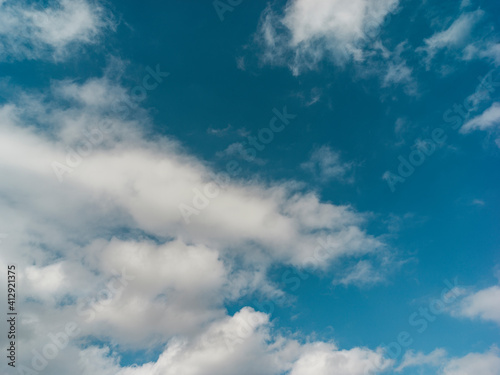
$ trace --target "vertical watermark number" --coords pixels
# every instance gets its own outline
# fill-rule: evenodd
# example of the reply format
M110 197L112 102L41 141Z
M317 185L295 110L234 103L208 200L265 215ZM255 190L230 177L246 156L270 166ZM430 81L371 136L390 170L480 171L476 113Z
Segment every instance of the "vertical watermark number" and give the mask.
M16 367L16 321L17 316L16 303L16 265L7 265L7 312L8 334L7 333L8 344L7 353L8 365L12 367Z

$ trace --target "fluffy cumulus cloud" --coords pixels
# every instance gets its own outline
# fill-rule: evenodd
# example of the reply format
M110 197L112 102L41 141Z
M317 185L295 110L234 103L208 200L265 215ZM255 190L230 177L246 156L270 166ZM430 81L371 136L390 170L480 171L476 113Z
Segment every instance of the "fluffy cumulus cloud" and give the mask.
M497 349L493 349L486 353L471 353L461 358L451 359L446 365L442 371L442 375L465 375L469 374L500 375L500 357Z
M69 50L83 44L94 43L105 28L113 27L113 22L103 7L96 2L84 0L57 0L49 1L49 6L44 9L24 1L1 0L0 5L0 60L11 59L23 59L52 58L59 60L67 57Z
M39 191L31 191L25 184L24 202L19 202L19 208L29 209L28 200L37 198L41 189L50 196L40 208L40 215L45 210L63 225L72 225L60 218L54 202L68 200L69 207L85 206L76 221L83 222L88 214L104 221L107 213L126 213L120 219L122 225L134 226L163 238L177 236L185 241L201 242L221 249L227 248L244 253L246 248L256 247L247 260L280 261L300 266L310 262L319 237L330 236L334 247L327 258L373 251L382 245L377 239L365 233L360 226L364 220L363 216L347 206L338 206L320 202L315 193L298 191L294 183L277 184L266 186L250 181L243 182L222 174L216 175L200 161L182 152L179 145L169 139L149 140L142 137L136 120L120 121L109 117L103 120L93 98L68 96L72 88L57 88L55 95L64 95L64 99L74 104L70 108L43 106L31 97L22 105L8 104L0 109L2 123L2 168L13 171L16 179L31 179ZM50 132L26 124L34 116L45 121L41 126L51 127ZM106 134L92 128L93 124L104 124ZM32 113L23 107L29 101L31 110L43 112ZM101 228L113 226L114 222L102 223ZM92 81L81 87L84 93L88 84L94 86L96 82ZM91 212L90 207L104 207ZM244 217L236 214L245 211Z
M265 184L215 172L200 160L186 153L178 142L168 138L148 138L149 118L125 89L105 75L78 84L72 81L53 82L50 90L42 94L18 92L12 100L0 107L0 189L1 229L8 234L2 245L17 250L0 256L0 266L17 262L24 293L22 329L23 365L63 375L80 358L94 364L82 373L97 373L91 368L97 364L102 374L147 374L182 373L203 374L248 373L278 374L290 370L294 374L308 374L305 364L317 357L317 373L325 373L332 365L348 374L360 374L366 367L372 374L376 366L387 366L381 353L357 348L345 352L328 343L301 344L273 333L269 316L245 308L233 316L226 315L225 304L250 293L275 296L283 293L266 276L269 266L282 265L312 269L326 268L333 261L385 252L385 243L363 230L365 216L350 207L321 202L316 193L295 182ZM157 362L134 368L120 368L117 348L163 351ZM73 338L63 349L65 354L50 360L51 337L62 337L62 333ZM240 329L238 321L247 321L247 327ZM109 344L94 346L95 339Z
M320 61L326 58L331 60L338 65L342 65L350 60L363 60L363 45L377 34L387 15L396 9L399 0L386 0L380 1L356 0L352 1L342 0L289 0L282 12L276 12L269 6L262 15L257 37L265 49L263 57L267 63L289 66L294 74L300 74L303 70L314 69Z
M497 285L490 287L468 295L462 300L460 306L454 311L454 315L456 315L471 318L478 318L485 321L492 321L499 325L500 325L500 287Z
M316 374L321 375L325 375L333 373L346 374L370 374L385 370L392 365L392 360L384 359L381 353L359 348L348 350L337 351L334 345L323 343L315 343L317 344L307 346L303 349L304 353L299 358L293 366L290 375L311 375Z
M212 375L227 375L234 374L251 375L255 374L274 375L286 373L293 375L330 374L332 370L348 375L374 374L378 371L387 369L392 365L392 361L385 359L380 351L373 351L361 348L356 348L349 350L339 350L335 344L322 342L302 343L272 333L271 325L267 315L248 308L244 308L231 317L226 317L209 325L192 340L172 339L157 360L139 366L125 368L119 366L115 357L109 355L108 351L93 347L81 351L79 365L89 374L102 375L106 374L125 375L168 375L173 374Z

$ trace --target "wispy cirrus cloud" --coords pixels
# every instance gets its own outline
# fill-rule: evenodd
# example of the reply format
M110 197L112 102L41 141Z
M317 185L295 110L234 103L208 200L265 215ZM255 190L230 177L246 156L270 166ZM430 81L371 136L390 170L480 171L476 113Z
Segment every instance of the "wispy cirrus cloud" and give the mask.
M345 275L338 279L339 280L334 280L334 284L340 284L345 286L354 285L361 287L367 286L371 286L379 283L385 279L383 273L378 270L373 266L372 262L365 260L360 260L357 264L350 268L345 271Z
M401 364L394 370L400 372L408 368L416 368L422 370L426 367L434 368L436 373L440 375L458 375L478 373L488 375L498 375L500 367L500 354L498 348L492 347L489 351L482 353L470 353L462 357L457 357L449 358L445 350L441 349L437 349L428 354L420 352L416 353L412 351L406 353Z
M481 114L473 118L468 121L461 127L460 132L465 134L474 130L492 130L500 125L500 102L495 102Z
M489 42L475 43L471 43L464 49L463 60L483 59L491 61L496 67L500 66L500 43Z
M437 32L428 38L424 40L424 46L418 48L417 51L424 52L426 56L424 60L429 70L432 61L439 52L443 51L459 49L464 49L472 38L472 32L474 28L484 16L484 11L479 9L472 12L464 12L445 29Z
M485 110L480 114L467 121L460 129L460 133L466 134L476 130L484 131L498 135L498 131L500 128L500 102L494 102L490 107ZM496 137L496 143L500 149L500 137Z
M411 350L407 351L398 367L394 371L399 372L409 367L420 366L430 365L428 366L438 367L445 362L447 356L447 352L443 349L437 349L427 355L421 352L415 352Z
M342 65L351 60L364 60L363 47L365 42L372 34L376 34L383 23L386 16L397 8L399 0L386 0L375 2L364 0L345 1L341 0L330 1L326 0L290 0L281 12L277 12L270 7L263 12L256 38L264 49L262 56L264 62L274 65L281 65L288 66L296 76L305 71L316 68L323 59L330 60L335 64Z
M309 160L301 164L301 168L313 174L317 178L325 182L336 180L347 182L354 182L351 174L354 167L354 162L342 162L340 153L333 150L328 146L324 145L314 150L311 155Z
M83 45L94 44L105 29L114 27L114 20L100 3L83 0L52 0L47 7L43 8L24 1L1 0L0 5L0 60L45 59L63 60L69 56L69 51Z

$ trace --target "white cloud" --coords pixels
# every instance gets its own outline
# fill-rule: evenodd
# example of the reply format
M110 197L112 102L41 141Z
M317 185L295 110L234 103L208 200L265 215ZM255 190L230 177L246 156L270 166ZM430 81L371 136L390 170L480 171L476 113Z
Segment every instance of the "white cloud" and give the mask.
M272 333L271 325L267 315L255 311L249 308L244 308L231 317L227 317L210 325L197 337L190 341L176 339L169 342L165 350L156 362L152 362L133 368L120 368L113 358L102 358L108 353L97 349L88 349L84 352L86 366L93 366L93 362L101 363L101 368L113 370L115 375L161 375L180 374L203 375L227 375L231 374L248 375L258 374L269 375L277 375L285 372L291 375L315 375L330 374L332 370L347 375L375 374L377 370L385 370L393 363L389 360L385 359L379 351L357 348L349 350L340 350L332 343L317 342L302 344L292 339L288 339ZM94 369L96 375L107 374Z
M460 9L463 9L468 7L472 5L472 1L470 0L462 0L460 5Z
M486 45L486 46L483 50L479 52L480 57L484 58L488 58L492 59L495 65L496 66L500 66L500 43L491 43Z
M384 87L388 87L392 84L409 83L413 82L412 73L412 69L407 66L406 62L402 62L397 64L391 63L389 64L387 72L383 80Z
M409 126L408 121L406 118L399 117L395 122L394 130L395 134L400 135L404 133L408 130Z
M447 354L444 349L437 349L432 352L428 354L426 354L419 352L415 353L414 351L410 350L406 352L401 363L395 370L396 372L400 372L406 368L410 367L428 365L438 367L445 362Z
M396 9L399 0L370 1L366 0L289 0L282 14L277 14L269 6L262 15L257 37L265 49L263 57L267 63L289 66L295 76L305 70L314 69L320 61L325 58L330 59L338 65L342 65L349 60L363 60L362 48L367 39L378 32L387 15Z
M332 373L350 375L374 374L387 369L392 365L392 361L387 359L383 358L380 351L376 352L369 350L360 348L356 348L349 350L336 350L335 346L331 344L321 343L317 343L306 346L305 353L302 354L292 368L290 375L327 375Z
M435 373L442 375L468 375L472 374L491 375L500 375L500 358L498 348L492 347L487 353L470 353L460 358L448 358L445 350L441 349L437 349L427 355L422 353L415 353L409 350L405 355L400 365L394 370L399 373L409 367L416 367L431 366L437 369Z
M334 281L335 284L341 284L345 286L350 285L364 286L369 285L373 285L380 282L384 280L384 276L379 270L375 269L372 263L366 260L362 260L352 267L346 271L346 275L337 280Z
M380 251L376 253L367 255L363 259L347 264L337 265L333 268L336 275L333 280L333 284L347 286L353 285L359 288L369 288L381 283L387 282L388 276L401 268L408 260L401 260L388 250L384 252Z
M268 315L254 310L248 307L244 307L232 316L223 316L200 329L197 334L190 337L180 335L170 338L160 351L159 359L140 365L123 367L119 365L119 354L113 346L105 345L101 347L91 346L80 348L72 341L64 350L64 354L49 362L45 371L55 375L64 374L71 372L86 375L153 375L188 374L195 375L251 375L256 374L279 375L286 373L293 375L315 375L330 374L332 370L345 375L370 375L386 370L392 366L394 361L384 358L382 349L372 350L365 348L339 349L334 343L317 341L304 343L282 336L274 331ZM44 332L36 332L37 344L25 343L24 348L33 347L41 353L48 340L37 340ZM29 356L27 361L20 362L25 366L30 365ZM40 321L33 325L38 326Z
M91 268L111 277L110 270L125 271L132 279L122 293L107 304L105 310L96 315L86 328L88 334L103 335L107 333L117 340L125 342L138 342L160 337L168 337L178 334L193 334L206 322L223 316L221 306L226 298L236 294L232 289L237 286L230 285L230 269L225 267L218 251L201 245L187 245L178 240L157 246L149 243L133 243L113 240L107 244L98 244L85 249L86 255L85 261ZM134 325L128 324L132 320Z
M149 117L139 110L125 117L117 110L130 99L123 88L104 77L79 84L69 81L55 82L47 95L22 93L0 107L0 208L0 228L9 235L4 240L6 248L17 250L0 255L0 267L17 262L24 295L30 299L23 302L22 338L18 344L25 348L22 363L30 363L31 349L41 350L48 341L47 334L61 331L61 325L74 320L81 331L63 354L49 363L51 374L69 373L80 353L102 363L103 374L116 374L116 357L108 357L105 350L81 350L90 336L122 348L149 349L168 344L158 363L120 370L125 374L150 374L157 367L160 374L173 368L192 373L207 374L246 368L243 364L259 365L257 359L265 358L261 373L293 368L300 375L307 347L285 338L275 338L275 346L267 346L268 317L243 309L252 317L262 317L261 327L251 334L253 339L242 345L240 358L218 352L217 346L202 346L200 333L212 327L210 339L236 317L227 317L223 304L247 294L276 295L282 293L266 277L268 268L277 264L299 267L323 268L341 257L356 258L365 254L377 253L385 244L364 231L365 216L350 207L321 202L317 195L294 181L266 184L254 180L231 178L187 226L178 208L180 203L193 204L194 189L204 192L214 173L204 162L187 154L177 142L167 138L146 138L144 129ZM367 363L367 358L380 358L366 349L343 352L322 346L320 356L327 363L351 361ZM51 166L54 160L71 169L60 183ZM318 239L328 238L328 251L317 257ZM284 357L275 364L276 355ZM3 336L0 346L7 345Z
M2 51L0 60L17 59L33 59L50 57L59 60L67 57L69 49L84 44L94 44L105 28L113 27L113 23L103 7L97 3L84 0L54 0L44 9L20 1L18 2L8 0L0 2L0 44Z
M229 124L224 128L214 128L210 127L207 129L207 133L213 135L220 137L224 136L226 134L230 131L231 131L232 126Z
M484 11L480 10L475 10L477 11L462 14L446 29L436 33L429 38L424 40L425 46L418 49L423 51L427 54L426 59L427 64L429 65L437 53L442 50L459 48L464 46L471 34L473 28L484 15Z
M66 277L62 269L62 262L57 263L44 267L26 267L25 274L27 280L32 286L35 295L40 296L40 294L46 294L49 296L56 294L65 284Z
M320 179L326 182L330 180L352 181L352 179L347 176L353 169L353 163L349 162L341 162L340 153L332 150L329 146L323 146L313 151L309 160L301 164L302 168L310 172Z
M414 75L413 68L409 66L407 61L401 57L402 50L404 47L397 48L394 52L390 53L385 60L374 62L369 61L367 65L368 72L371 69L375 69L375 73L381 77L382 87L387 88L402 87L404 91L407 95L414 96L418 96L418 85ZM373 66L370 68L370 64Z
M472 204L478 206L484 206L485 204L484 200L478 199L473 199Z
M487 109L481 114L473 118L465 123L460 130L461 133L467 133L474 130L489 130L494 129L500 125L500 102L495 102Z
M442 372L443 375L468 375L472 374L491 375L500 375L500 359L498 350L494 349L487 353L471 353L461 358L452 359L447 363Z
M229 145L222 151L217 152L216 155L221 158L230 158L234 159L250 161L255 164L261 166L266 165L267 161L257 156L250 159L247 154L245 146L246 140L242 142L234 142Z
M255 39L262 49L261 58L264 63L280 66L288 66L294 75L299 75L306 71L317 69L324 60L343 68L347 63L351 63L359 77L364 78L374 75L380 78L381 84L384 88L402 87L407 95L418 95L418 89L413 70L402 54L413 50L405 39L391 50L385 48L379 34L383 26L397 9L400 0L387 0L379 1L357 0L352 1L340 0L289 0L281 13L268 6L262 14L258 30Z
M481 78L478 85L472 94L467 97L466 102L469 103L470 109L475 112L479 109L480 104L487 103L491 101L492 94L495 90L495 83L496 77L493 77L493 73L497 70L493 69Z
M74 198L68 206L101 206L111 210L126 212L125 219L143 230L162 237L179 236L189 241L201 242L222 248L252 242L261 249L255 256L302 266L306 258L313 254L318 236L329 235L336 237L343 252L371 251L381 245L378 240L365 234L358 226L365 219L349 207L322 203L313 192L300 193L292 183L262 186L252 181L241 182L233 178L198 214L192 216L191 225L185 225L179 209L180 202L193 205L194 189L201 191L212 181L211 171L199 161L183 153L175 142L165 139L156 142L146 141L134 121L120 121L109 136L90 152L72 172L65 175L66 183L60 185L51 167L52 162L66 163L68 145L77 150L84 139L84 128L104 123L101 109L84 104L67 108L34 105L30 107L35 113L15 105L6 105L0 109L0 118L3 122L1 144L1 166L11 174L16 169L16 178L32 180L33 185L29 184L18 192L10 191L12 198L23 193L26 202L39 196L29 186L44 188L49 197L45 202ZM52 134L25 127L24 118L40 118L52 128ZM42 207L50 215L58 215L54 206ZM72 92L72 89L57 90L57 94ZM235 217L235 212L245 211L247 215ZM120 120L107 117L112 125ZM334 171L330 168L325 171L330 176ZM292 214L299 209L302 215ZM76 199L80 193L83 200ZM350 244L357 244L349 250ZM6 184L3 189L11 189Z
M463 58L467 61L472 60L477 58L482 59L490 60L496 67L500 66L500 44L491 42L480 42L480 43L468 45L464 50Z
M493 286L469 295L462 300L458 310L454 311L456 315L472 318L479 318L486 321L492 321L500 325L500 286Z
M414 75L414 69L408 64L408 59L414 52L413 48L409 45L408 40L404 40L391 49L387 48L381 40L377 39L372 42L369 47L367 46L364 51L364 59L361 61L357 61L353 64L355 68L358 79L366 79L375 76L380 80L381 87L387 88L386 92L393 95L394 89L400 87L407 95L414 96L418 96L419 92L418 87L418 83Z

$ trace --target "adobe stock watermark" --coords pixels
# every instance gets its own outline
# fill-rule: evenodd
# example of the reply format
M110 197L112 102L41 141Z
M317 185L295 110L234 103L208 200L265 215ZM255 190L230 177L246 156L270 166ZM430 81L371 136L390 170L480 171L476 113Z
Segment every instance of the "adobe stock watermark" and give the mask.
M45 370L51 360L53 360L66 349L70 342L82 333L82 328L76 321L70 321L65 324L64 328L55 333L51 332L47 334L48 339L41 349L32 349L31 366L19 365L17 370L19 375L37 375ZM120 276L113 277L106 285L106 286L97 293L94 298L86 298L78 304L76 310L78 316L85 317L85 322L89 323L95 319L98 313L103 311L111 302L119 300L121 298L123 291L130 281L135 280L135 276L127 274L124 266L121 272Z
M213 0L212 4L219 19L222 23L225 19L225 13L229 12L232 13L236 7L240 5L244 0Z
M232 179L236 177L243 171L238 160L231 160L226 165L226 172L211 175L210 181L205 184L202 190L195 188L192 189L193 193L192 204L180 203L178 209L186 224L191 224L191 215L199 215L201 211L207 208L212 200L218 197L221 191L225 189ZM242 146L239 151L241 156L246 162L254 162L258 153L264 150L266 146L274 140L275 134L284 130L297 115L289 113L285 105L281 112L274 107L272 111L274 115L269 122L268 126L259 129L256 136L248 136L247 141L242 142ZM244 147L248 143L252 147Z
M66 147L66 155L65 162L55 161L51 163L52 170L60 183L63 183L66 174L70 174L81 165L84 159L93 153L94 149L103 143L107 135L114 131L113 121L109 120L105 120L102 124L91 129L82 131L82 135L75 147ZM156 89L170 73L161 71L158 63L154 70L148 66L145 69L147 73L142 80L142 84L134 87L130 91L130 95L115 104L113 109L113 113L125 116L132 110L135 110L140 102L144 101L147 98L148 92Z
M444 280L446 287L441 290L440 298L435 298L430 301L428 305L420 307L408 316L408 326L415 328L413 333L409 330L402 330L396 335L395 340L388 344L382 343L378 346L383 348L388 357L392 360L398 360L414 342L414 335L424 333L428 328L430 324L436 321L437 317L446 311L446 306L451 304L457 300L462 294L463 289L458 283L457 277L451 283L448 279ZM368 371L373 368L370 366L366 369L365 374L372 373ZM381 371L380 364L374 364Z
M395 192L397 183L402 183L414 173L416 167L420 166L425 162L426 158L431 156L435 152L438 147L446 142L448 136L445 134L445 130L441 128L434 128L431 134L431 137L415 143L413 151L410 152L407 158L406 158L401 155L398 156L399 164L397 169L398 175L388 171L384 173L383 177L387 182L391 192Z
M420 166L436 151L437 147L443 145L448 138L445 129L439 127L432 129L431 137L423 140L414 142L413 149L406 158L400 154L398 157L399 164L397 168L397 174L387 170L381 177L386 181L391 192L395 192L397 183L404 183L415 171ZM500 75L493 79L494 72L499 68L495 68L489 72L483 77L478 77L480 83L473 94L468 97L461 103L455 103L443 113L443 121L448 124L451 124L451 129L456 131L460 129L471 113L475 108L476 103L481 101L485 93L489 94L493 93L500 84Z

